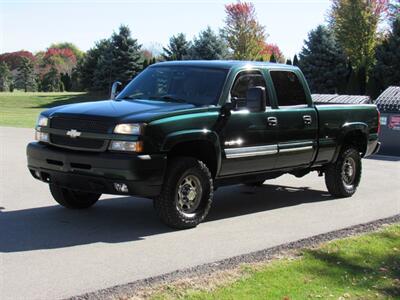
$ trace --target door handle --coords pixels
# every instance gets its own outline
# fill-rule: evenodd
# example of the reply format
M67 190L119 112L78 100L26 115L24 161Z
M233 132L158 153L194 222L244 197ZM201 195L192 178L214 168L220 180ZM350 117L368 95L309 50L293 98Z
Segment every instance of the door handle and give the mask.
M312 117L309 115L304 115L303 118L304 124L309 125L313 124L312 123Z
M277 118L275 117L268 117L267 120L268 125L273 127L277 126L278 122Z

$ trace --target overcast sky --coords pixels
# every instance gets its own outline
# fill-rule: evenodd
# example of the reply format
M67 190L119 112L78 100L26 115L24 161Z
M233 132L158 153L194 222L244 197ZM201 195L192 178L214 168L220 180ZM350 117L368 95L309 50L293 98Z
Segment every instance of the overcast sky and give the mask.
M158 48L168 43L169 37L180 32L185 33L188 39L192 39L200 31L209 25L215 30L222 28L225 15L224 5L235 1L213 1L169 0L163 1L143 0L139 1L131 0L85 0L81 1L75 0L0 0L0 53L25 49L34 52L46 49L51 43L65 41L72 42L83 50L87 50L93 46L95 41L108 37L122 24L129 25L133 36L146 47ZM254 2L259 21L264 25L268 34L267 42L277 44L285 56L291 57L300 51L308 32L316 26L325 22L327 11L330 5L330 0L270 0L258 1Z

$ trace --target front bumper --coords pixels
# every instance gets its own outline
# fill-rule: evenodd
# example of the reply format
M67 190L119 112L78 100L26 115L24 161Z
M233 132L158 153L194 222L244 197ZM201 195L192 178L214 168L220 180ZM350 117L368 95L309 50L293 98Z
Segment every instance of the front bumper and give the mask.
M160 194L166 166L166 155L142 155L120 153L104 152L100 153L80 152L57 148L36 142L33 142L27 145L27 153L28 167L32 175L37 179L50 183L54 183L67 188L80 191L113 194L127 194L148 197L153 197ZM114 187L114 183L127 184L129 192L125 193L118 192Z

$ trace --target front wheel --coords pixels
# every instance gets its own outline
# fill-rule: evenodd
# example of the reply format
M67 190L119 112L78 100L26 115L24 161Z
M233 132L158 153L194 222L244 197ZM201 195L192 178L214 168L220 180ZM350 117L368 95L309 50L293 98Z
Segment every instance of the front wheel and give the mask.
M185 229L195 227L206 217L211 206L213 194L213 182L211 174L206 165L202 162L193 158L185 157L173 158L169 164L160 196L154 200L154 207L161 220L170 227L178 229Z
M93 205L97 202L101 195L101 194L76 191L66 188L60 186L55 184L50 184L49 187L52 195L56 202L63 206L67 208L74 209L84 209L89 207Z
M346 147L340 154L336 162L328 166L328 167L325 173L325 182L328 189L331 195L338 197L350 197L355 193L358 186L360 182L361 177L362 167L360 153L355 148L351 147Z

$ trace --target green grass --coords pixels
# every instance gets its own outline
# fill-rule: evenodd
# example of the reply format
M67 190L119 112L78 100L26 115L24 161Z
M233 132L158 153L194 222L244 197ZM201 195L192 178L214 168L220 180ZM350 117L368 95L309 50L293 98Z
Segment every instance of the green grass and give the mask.
M209 291L205 290L182 289L169 287L153 294L152 299L171 299L175 298L188 299L321 299L400 299L400 224L396 224L381 231L362 236L339 240L328 243L317 249L310 249L301 251L301 257L294 259L282 259L257 267L248 266L242 267L242 276L232 283L226 284Z
M0 95L0 126L25 127L34 127L37 117L40 112L49 108L61 105L96 100L105 98L105 96L95 94L81 93L71 93L67 92L63 93L33 93L13 92L15 93L2 92Z

